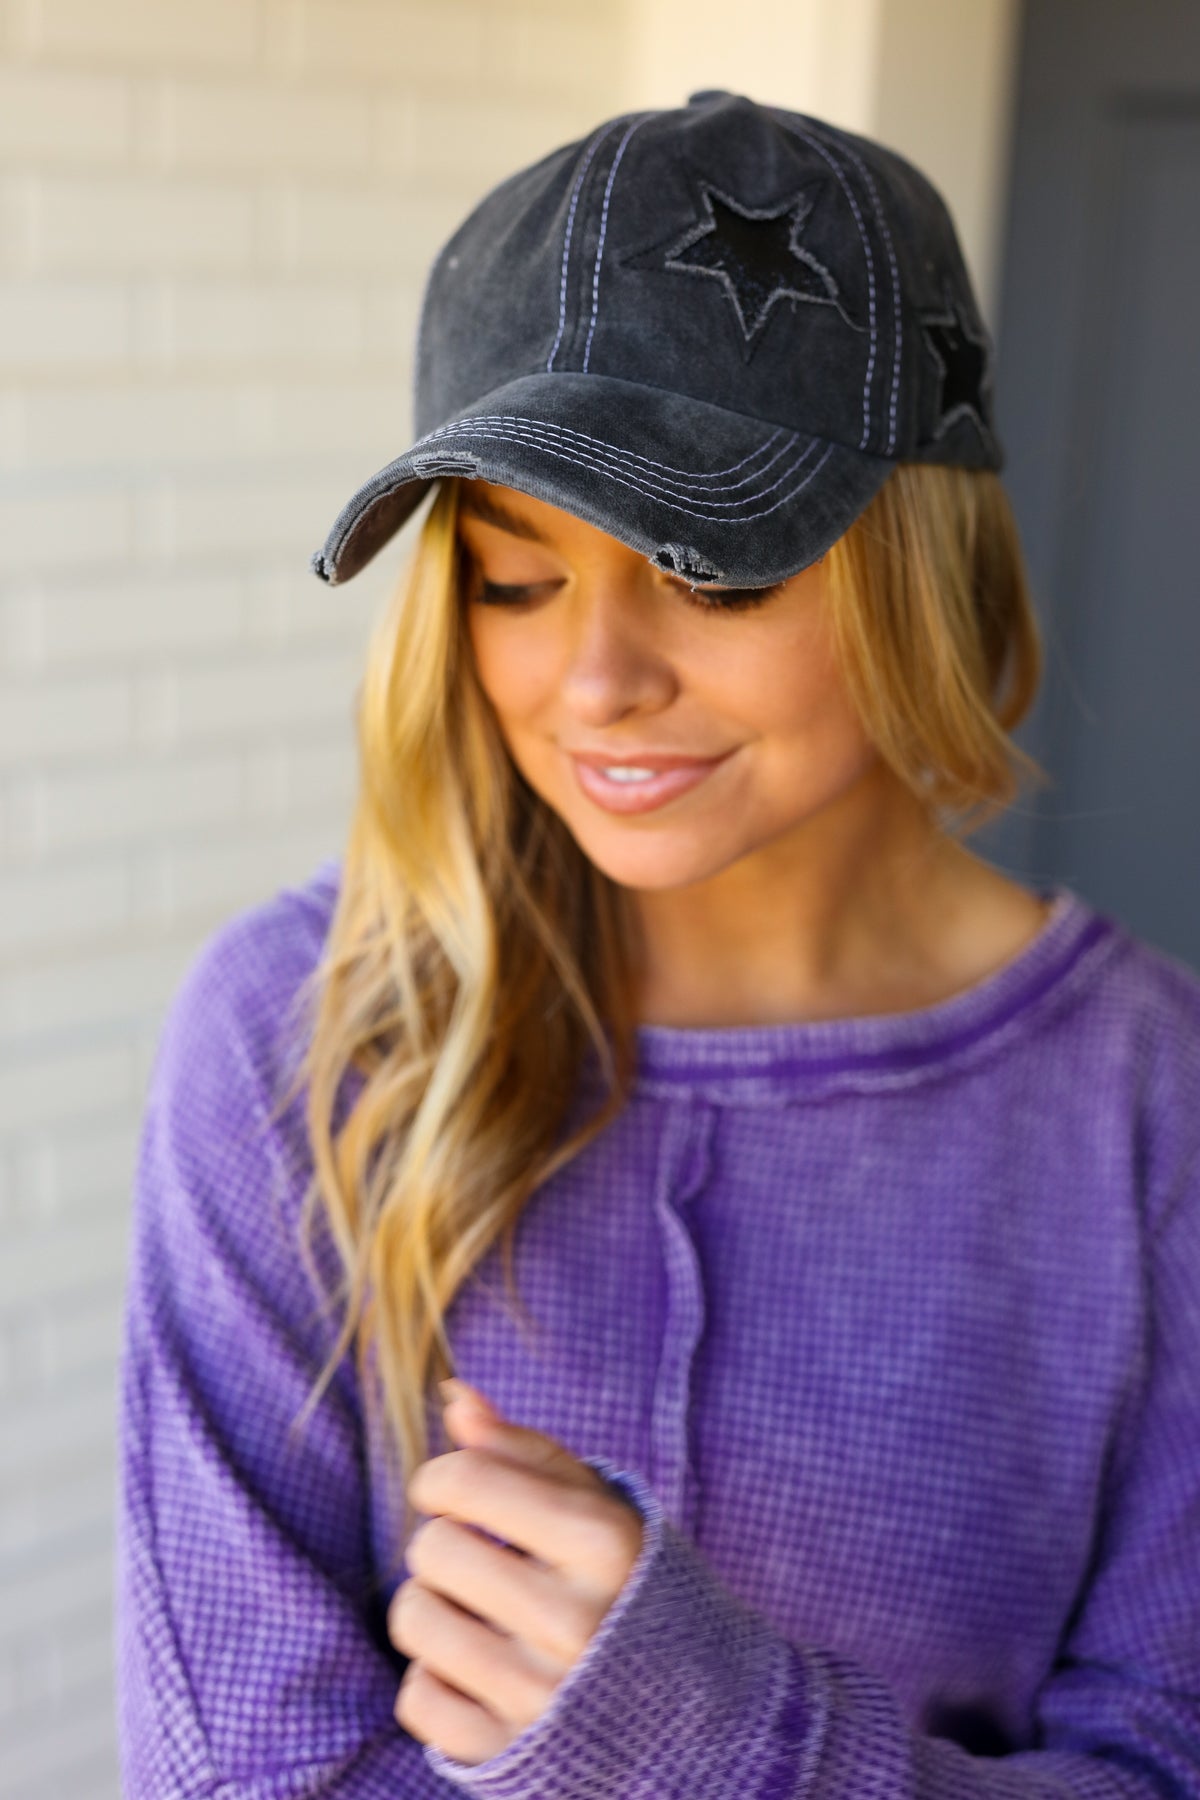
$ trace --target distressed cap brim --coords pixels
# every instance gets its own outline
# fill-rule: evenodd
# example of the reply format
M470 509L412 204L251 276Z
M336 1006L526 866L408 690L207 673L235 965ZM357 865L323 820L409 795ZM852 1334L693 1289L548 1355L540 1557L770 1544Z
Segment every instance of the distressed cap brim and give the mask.
M606 376L565 372L524 376L506 383L423 437L363 484L340 512L310 566L328 584L342 583L357 574L409 518L434 480L449 475L513 487L574 514L644 554L656 566L704 582L733 586L764 586L789 577L818 559L851 525L896 467L894 461L665 390Z

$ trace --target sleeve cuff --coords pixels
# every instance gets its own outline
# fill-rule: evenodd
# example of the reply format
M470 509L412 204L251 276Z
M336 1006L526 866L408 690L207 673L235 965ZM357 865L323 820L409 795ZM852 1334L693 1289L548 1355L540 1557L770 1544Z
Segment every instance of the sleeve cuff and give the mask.
M582 1459L640 1511L646 1527L642 1549L621 1591L578 1662L568 1671L544 1714L497 1755L476 1765L463 1764L426 1744L424 1756L432 1771L483 1800L585 1800L585 1796L658 1796L684 1791L697 1800L751 1793L778 1755L780 1724L797 1747L807 1725L807 1708L796 1688L800 1668L786 1641L759 1615L727 1589L691 1543L667 1518L657 1497L640 1473L622 1470L603 1456Z

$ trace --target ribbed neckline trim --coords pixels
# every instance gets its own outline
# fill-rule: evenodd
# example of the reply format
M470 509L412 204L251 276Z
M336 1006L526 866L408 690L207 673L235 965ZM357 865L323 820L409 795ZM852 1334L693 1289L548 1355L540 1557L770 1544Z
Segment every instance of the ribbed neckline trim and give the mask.
M752 1026L686 1027L643 1025L636 1028L638 1063L636 1085L737 1084L739 1090L820 1086L846 1075L858 1085L875 1077L886 1083L921 1069L956 1060L1042 1005L1103 942L1112 947L1122 936L1118 922L1099 911L1068 885L1053 883L1032 890L1052 906L1039 932L1008 962L978 982L931 1006L902 1012ZM336 856L321 863L314 877L336 889L342 862ZM593 1051L585 1057L584 1082L599 1079Z
M953 1056L1001 1029L1063 982L1097 942L1115 935L1116 925L1066 885L1054 884L1034 890L1052 906L1039 932L1008 962L972 986L929 1006L903 1012L753 1026L705 1027L638 1026L637 1030L639 1079L655 1081L800 1081L847 1073L892 1075Z

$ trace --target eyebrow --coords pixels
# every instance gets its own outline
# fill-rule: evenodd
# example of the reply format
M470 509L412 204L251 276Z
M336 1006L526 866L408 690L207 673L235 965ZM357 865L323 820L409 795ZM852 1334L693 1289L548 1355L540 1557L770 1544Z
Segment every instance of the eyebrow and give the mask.
M511 511L498 499L484 491L475 488L473 483L464 483L459 500L459 514L475 517L515 536L546 545L551 542L534 523Z

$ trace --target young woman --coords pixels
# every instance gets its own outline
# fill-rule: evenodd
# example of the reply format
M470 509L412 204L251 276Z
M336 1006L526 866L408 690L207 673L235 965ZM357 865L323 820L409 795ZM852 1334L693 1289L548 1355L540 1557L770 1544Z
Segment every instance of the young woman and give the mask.
M349 579L433 490L408 569L374 634L357 706L362 780L344 856L223 926L202 949L168 1013L149 1092L139 1158L122 1372L118 1616L121 1746L128 1795L405 1800L447 1792L576 1800L756 1795L814 1800L1182 1800L1200 1787L1200 979L1059 884L1033 890L974 855L963 840L1040 772L1009 737L1035 696L1041 655L991 414L990 351L944 203L896 153L817 121L713 91L677 109L613 119L487 194L434 262L418 333L417 442L351 498L313 564L327 582Z

